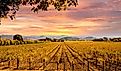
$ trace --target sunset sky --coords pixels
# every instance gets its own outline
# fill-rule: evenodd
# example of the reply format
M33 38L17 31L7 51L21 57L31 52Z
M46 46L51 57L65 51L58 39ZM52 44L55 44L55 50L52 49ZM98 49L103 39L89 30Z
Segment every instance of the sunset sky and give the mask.
M12 21L8 19L2 19L2 25L0 25L0 34L14 34L31 35L67 35L76 36L74 35L83 36L87 35L100 36L120 36L121 34L121 0L78 0L79 2L79 3L78 7L73 7L66 11L63 11L59 12L50 8L50 10L46 12L39 11L39 13L34 13L31 11L30 11L32 7L31 6L27 6L21 7L20 8L19 12L17 12L16 19L13 21Z

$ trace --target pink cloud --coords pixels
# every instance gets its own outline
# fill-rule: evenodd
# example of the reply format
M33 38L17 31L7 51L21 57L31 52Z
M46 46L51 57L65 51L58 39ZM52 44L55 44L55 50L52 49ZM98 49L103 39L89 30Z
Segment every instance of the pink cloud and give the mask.
M30 12L31 6L29 6L21 7L20 11L18 13L17 11L16 19L13 21L11 21L7 19L3 19L2 22L3 23L0 27L1 28L0 33L13 34L18 33L26 35L30 35L32 34L39 35L43 34L48 35L46 34L59 35L65 35L63 34L70 35L87 35L94 34L92 35L102 34L106 34L104 35L111 34L115 34L114 30L115 31L118 31L116 32L117 34L120 30L121 26L120 21L121 17L121 1L117 0L79 0L79 4L76 8L72 7L68 9L70 10L65 11L61 11L59 12L50 8L50 11L45 12L41 11L39 11L38 15L37 13L33 13L31 10ZM64 30L66 31L63 31ZM98 33L99 32L101 33ZM109 33L110 32L112 33Z

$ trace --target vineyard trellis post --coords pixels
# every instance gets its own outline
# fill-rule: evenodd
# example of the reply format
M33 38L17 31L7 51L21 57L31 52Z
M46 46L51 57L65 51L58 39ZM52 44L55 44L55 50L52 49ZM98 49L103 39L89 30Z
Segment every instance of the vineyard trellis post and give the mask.
M18 70L19 66L19 62L20 64L19 59L18 57L16 61L17 61L17 67L16 67Z
M84 62L84 58L83 60L83 64L82 62L83 71L84 69L84 64L85 66Z
M109 60L109 71L111 67L111 60Z
M103 70L101 71L105 71L105 61L102 62L103 66Z
M116 51L116 62L115 71L117 71L118 61L118 53Z
M56 61L57 65L57 69L58 71L58 67L59 63L57 62Z
M29 71L32 67L31 64L32 66L31 58L28 59L29 65Z
M1 21L1 16L0 19L0 26L2 24Z
M118 63L116 58L116 62L115 69L114 71L117 71L117 65L118 67L117 63Z
M65 61L63 57L63 67L64 65L63 69L64 67L63 71L66 71L66 66L65 68L66 64L65 66Z
M45 59L43 59L43 71L45 67Z
M8 68L10 68L10 59L8 62Z
M71 67L72 71L74 71L74 64L72 60Z
M96 69L97 67L97 63L98 61L96 56L96 58Z
M115 70L113 71L117 71L117 66L115 66Z
M89 66L90 68L89 64L89 60L87 60L87 71L90 71L89 68L90 70Z

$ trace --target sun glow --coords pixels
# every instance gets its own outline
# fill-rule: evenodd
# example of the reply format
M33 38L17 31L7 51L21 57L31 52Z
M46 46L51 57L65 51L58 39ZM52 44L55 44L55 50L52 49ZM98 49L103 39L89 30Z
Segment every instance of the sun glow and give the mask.
M78 24L78 26L83 26L81 27L86 26L90 26L88 27L93 26L100 26L100 24L94 22L88 21L81 21L77 22Z

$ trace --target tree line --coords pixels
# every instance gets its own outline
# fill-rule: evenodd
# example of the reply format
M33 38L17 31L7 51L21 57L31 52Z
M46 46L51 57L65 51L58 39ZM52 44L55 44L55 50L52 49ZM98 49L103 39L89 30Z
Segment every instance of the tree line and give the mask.
M117 42L121 42L121 37L116 38L112 38L104 37L102 38L94 39L91 41L108 41Z
M1 35L0 38L0 46L15 45L16 45L29 44L40 43L42 43L36 40L23 40L23 39L22 35L17 34L13 36L13 39L2 39Z
M52 39L47 37L44 39L30 40L24 40L22 35L17 34L13 36L13 39L2 39L1 35L0 38L0 46L14 45L18 45L27 44L33 44L45 42L64 42L64 40L58 39Z

